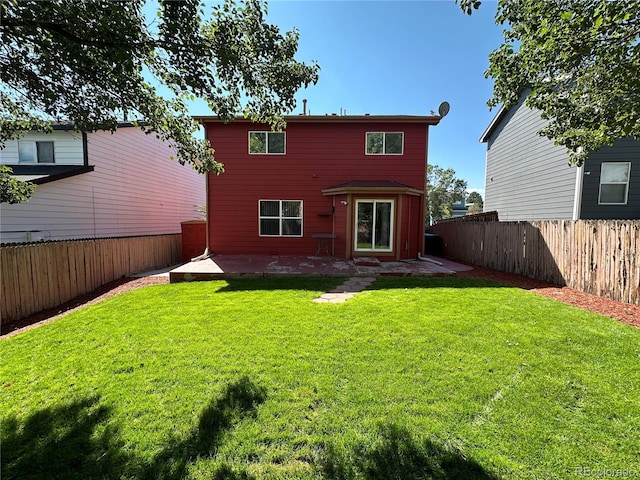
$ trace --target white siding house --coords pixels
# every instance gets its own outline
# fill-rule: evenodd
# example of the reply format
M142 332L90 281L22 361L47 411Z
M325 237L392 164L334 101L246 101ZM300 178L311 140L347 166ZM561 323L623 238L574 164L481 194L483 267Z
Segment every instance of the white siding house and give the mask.
M205 204L205 177L194 172L189 165L181 165L171 160L172 150L153 135L147 135L138 128L124 124L113 133L100 131L86 134L58 129L49 134L31 132L18 141L7 142L6 148L0 151L0 163L11 166L17 178L33 181L37 185L35 194L26 202L12 205L3 203L0 207L0 242L22 242L32 240L52 240L179 233L181 229L180 222L198 218L195 206Z

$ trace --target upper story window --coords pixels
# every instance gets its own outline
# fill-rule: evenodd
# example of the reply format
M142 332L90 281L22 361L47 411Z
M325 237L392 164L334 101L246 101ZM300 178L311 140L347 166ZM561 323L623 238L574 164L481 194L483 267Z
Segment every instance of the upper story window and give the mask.
M259 200L259 236L279 236L302 237L302 214L303 208L301 200Z
M366 149L365 153L368 155L402 155L403 153L404 132L366 132Z
M285 132L257 131L251 131L249 134L249 154L285 154Z
M55 163L54 150L54 141L19 141L18 145L19 163L38 163L51 164Z
M602 162L601 167L599 199L599 204L627 204L631 164L630 162Z

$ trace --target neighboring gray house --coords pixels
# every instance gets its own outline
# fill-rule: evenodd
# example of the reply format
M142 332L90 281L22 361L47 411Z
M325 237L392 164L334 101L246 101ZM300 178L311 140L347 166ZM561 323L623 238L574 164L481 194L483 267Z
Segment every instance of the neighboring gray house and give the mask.
M457 202L452 204L452 218L461 217L466 216L468 212L468 207L466 203L464 198Z
M537 134L546 124L538 112L524 105L524 95L512 109L501 109L481 137L480 141L487 144L484 211L497 211L501 221L560 219L640 219L640 141L628 138L619 140L611 147L604 147L590 155L582 167L569 166L566 149Z

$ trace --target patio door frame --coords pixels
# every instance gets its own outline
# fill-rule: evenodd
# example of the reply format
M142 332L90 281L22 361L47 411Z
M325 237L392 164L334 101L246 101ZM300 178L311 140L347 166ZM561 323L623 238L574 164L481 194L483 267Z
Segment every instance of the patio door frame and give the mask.
M353 229L353 252L359 254L367 253L372 255L383 254L387 255L394 253L394 238L396 234L395 221L395 212L396 202L394 198L355 198ZM373 215L371 228L372 232L371 239L372 248L368 249L358 248L358 227L359 229L358 207L360 203L373 203ZM375 248L376 238L375 239L376 225L376 205L380 203L386 203L390 204L389 217L389 229L388 233L389 243L389 248Z

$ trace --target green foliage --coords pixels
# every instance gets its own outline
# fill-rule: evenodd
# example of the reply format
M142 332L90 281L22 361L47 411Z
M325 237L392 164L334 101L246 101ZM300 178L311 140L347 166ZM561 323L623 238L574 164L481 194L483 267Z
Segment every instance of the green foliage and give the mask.
M202 220L206 220L207 216L207 205L194 205L194 212L197 213L199 219Z
M631 136L640 137L640 26L640 0L611 1L603 0L499 0L496 22L505 26L504 43L489 55L490 65L485 75L494 79L494 94L488 105L492 107L503 103L505 107L513 106L524 92L529 92L526 102L529 107L539 110L549 124L539 133L568 148L571 163L582 164L588 153L613 143L616 139ZM459 4L466 13L471 13L470 0L460 0Z
M474 213L480 213L483 211L484 205L482 196L477 192L471 192L467 197L466 202L474 204L469 208L469 212Z
M343 278L278 278L274 277L153 286L119 295L0 342L2 357L2 393L0 404L3 479L297 479L301 480L360 479L572 479L577 467L620 469L637 465L640 385L637 379L640 330L524 291L474 279L383 277L342 305L316 304L312 299L344 282Z
M267 142L267 132L251 132L249 138L250 149L250 153L266 153L267 147L266 148Z
M457 4L459 4L461 9L468 15L471 15L472 12L480 7L481 3L480 1L476 0L455 0Z
M403 134L394 132L368 132L366 136L366 154L401 154L403 150Z
M470 193L469 194L466 199L467 204L468 203L477 203L481 206L483 206L483 200L482 195L475 191Z
M269 123L279 129L284 123L281 114L294 109L296 90L317 81L319 67L294 60L298 44L298 33L293 31L282 34L278 28L265 22L266 4L259 0L249 0L239 3L229 0L214 6L209 18L205 18L204 3L199 0L160 1L156 19L152 22L143 15L142 10L146 0L115 2L104 0L72 1L10 0L0 3L0 50L0 146L30 129L44 129L53 121L71 121L77 130L107 129L113 131L124 118L136 118L145 132L155 135L174 146L180 163L189 163L200 172L222 172L222 166L213 159L213 151L207 141L198 140L192 135L199 126L187 113L187 102L196 98L204 99L215 114L227 120L241 113L255 120ZM171 91L170 98L157 92L156 84ZM151 83L142 74L146 72L154 78Z
M367 133L366 138L367 146L365 151L369 154L383 154L384 137L384 133L378 132L370 132L372 133Z
M465 198L467 182L455 177L455 172L452 168L444 169L436 165L427 164L427 186L426 199L427 205L425 222L429 225L443 218L450 217L452 213L452 204L455 202Z
M5 165L0 165L0 203L7 203L12 204L24 202L32 196L35 190L36 186L31 183L22 181L12 177L12 169Z

